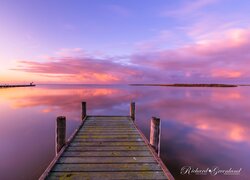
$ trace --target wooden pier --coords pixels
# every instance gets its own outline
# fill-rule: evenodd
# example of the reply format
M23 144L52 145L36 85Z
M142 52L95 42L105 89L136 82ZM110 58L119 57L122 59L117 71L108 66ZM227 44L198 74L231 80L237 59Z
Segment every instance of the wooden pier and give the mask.
M8 88L21 87L32 87L37 85L34 84L30 84L26 85L0 85L0 88Z
M56 151L58 152L55 158L39 179L101 179L99 180L112 179L174 179L157 154L158 146L155 142L160 142L156 135L160 136L159 119L152 118L151 123L151 135L153 139L151 145L148 141L137 127L135 123L135 104L131 102L130 112L130 116L86 116L86 103L82 102L82 117L83 121L79 127L67 142L65 140L65 126L66 118L61 116L57 118L57 126ZM152 130L152 126L157 126L156 131Z

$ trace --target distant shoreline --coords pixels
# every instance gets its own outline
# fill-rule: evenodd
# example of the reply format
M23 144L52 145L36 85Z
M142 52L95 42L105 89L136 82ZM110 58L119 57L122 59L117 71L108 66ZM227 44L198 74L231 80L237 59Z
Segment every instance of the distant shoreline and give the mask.
M0 85L0 88L8 88L21 87L32 87L37 85L34 84L31 84L27 85Z
M238 87L238 85L228 84L130 84L128 85L135 86L164 86L179 87Z

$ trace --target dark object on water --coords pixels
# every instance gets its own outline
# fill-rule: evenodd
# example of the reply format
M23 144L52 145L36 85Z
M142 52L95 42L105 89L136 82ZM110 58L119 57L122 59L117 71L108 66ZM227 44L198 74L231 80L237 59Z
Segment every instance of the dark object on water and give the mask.
M6 85L0 85L0 88L7 88L20 87L32 87L37 85L33 84L33 82L28 85L10 85L4 84Z
M237 87L237 85L227 84L129 84L132 86L166 86L181 87Z

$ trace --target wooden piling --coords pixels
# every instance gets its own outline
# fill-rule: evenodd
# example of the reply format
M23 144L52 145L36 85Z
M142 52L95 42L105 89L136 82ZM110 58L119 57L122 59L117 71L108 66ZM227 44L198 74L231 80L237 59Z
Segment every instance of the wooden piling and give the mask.
M82 118L81 116L82 120L85 118L86 114L86 102L82 102L82 116L81 114Z
M130 116L133 121L135 121L135 102L131 102L130 105Z
M64 147L60 151L39 179L39 180L52 179L79 179L158 179L162 179L175 180L164 164L154 151L149 145L149 143L145 136L143 135L129 116L95 116L86 116L84 120L81 123L79 127L69 139ZM156 121L154 125L160 124L156 119ZM59 119L65 119L65 117L59 117ZM158 132L159 130L159 125L158 126Z
M158 156L160 156L160 143L161 127L160 118L152 117L151 121L150 136L150 142L151 146L155 149L156 153L158 153Z
M56 153L58 153L65 144L66 142L66 117L64 116L59 116L58 118L57 116L56 124L57 122L56 126L57 124L56 129Z

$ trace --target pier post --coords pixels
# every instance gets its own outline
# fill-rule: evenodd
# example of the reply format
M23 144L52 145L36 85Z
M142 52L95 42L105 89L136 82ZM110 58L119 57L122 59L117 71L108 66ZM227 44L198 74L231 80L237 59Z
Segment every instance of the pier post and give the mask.
M161 129L161 125L160 118L152 117L151 121L150 136L150 144L158 154L159 157L160 155L160 141Z
M81 114L82 118L81 116L82 120L85 118L86 114L86 102L82 102L82 116Z
M56 122L57 123L56 126L56 153L58 153L65 144L66 142L66 117L64 116L58 116Z
M135 121L135 102L131 102L130 105L130 116L133 121Z

